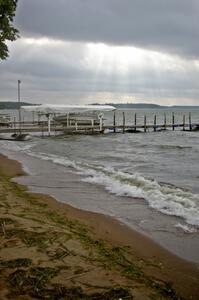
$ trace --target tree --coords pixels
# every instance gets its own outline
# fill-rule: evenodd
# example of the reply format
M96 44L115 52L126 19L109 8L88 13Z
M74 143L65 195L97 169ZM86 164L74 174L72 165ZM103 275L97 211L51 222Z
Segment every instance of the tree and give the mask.
M14 18L18 0L0 0L0 59L6 59L8 56L8 48L6 44L6 41L12 41L16 40L19 36L19 31L12 25L13 19Z

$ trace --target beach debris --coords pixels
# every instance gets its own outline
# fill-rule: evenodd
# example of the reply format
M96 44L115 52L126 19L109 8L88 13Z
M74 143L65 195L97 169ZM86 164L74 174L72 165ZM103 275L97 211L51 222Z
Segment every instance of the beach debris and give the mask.
M2 225L1 223L2 231L5 238L6 233L5 228L5 221L3 221Z
M16 258L18 259L8 260L9 261L0 260L0 267L3 268L12 268L27 267L31 265L32 264L32 260L27 258Z

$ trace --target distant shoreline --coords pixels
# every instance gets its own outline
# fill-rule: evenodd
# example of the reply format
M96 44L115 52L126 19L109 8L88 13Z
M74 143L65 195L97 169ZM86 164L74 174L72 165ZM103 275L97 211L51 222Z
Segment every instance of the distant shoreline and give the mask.
M186 106L180 105L168 106L164 106L156 104L140 103L106 103L102 104L96 103L92 105L111 105L116 107L117 108L124 108L129 109L127 108L134 109L170 109L174 108L181 109L199 109L199 106Z
M180 105L168 106L164 106L156 104L150 103L114 103L110 102L112 103L92 103L87 105L94 105L92 106L99 105L111 105L117 107L115 108L132 109L175 109L175 108L180 109L199 109L199 106L190 106ZM18 102L14 101L4 101L0 102L0 110L9 110L18 109L19 105ZM40 105L35 103L21 102L21 106L26 105L32 106L36 105Z

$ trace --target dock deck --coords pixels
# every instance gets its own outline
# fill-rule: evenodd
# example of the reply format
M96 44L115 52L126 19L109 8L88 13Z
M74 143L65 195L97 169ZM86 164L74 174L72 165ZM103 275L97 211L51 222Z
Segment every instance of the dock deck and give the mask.
M173 130L177 130L175 129L186 131L199 130L199 123L184 123L162 124L145 124L141 125L135 124L131 125L121 124L117 124L103 125L102 129L97 125L78 125L78 124L71 126L64 126L59 124L51 123L50 130L47 123L48 122L38 122L40 123L32 122L22 122L21 124L18 122L10 122L8 127L0 127L0 134L8 133L13 134L18 132L27 133L37 133L42 136L47 135L53 135L62 133L63 134L73 134L77 133L92 134L108 132L114 133L139 132L145 132L143 133L154 131Z

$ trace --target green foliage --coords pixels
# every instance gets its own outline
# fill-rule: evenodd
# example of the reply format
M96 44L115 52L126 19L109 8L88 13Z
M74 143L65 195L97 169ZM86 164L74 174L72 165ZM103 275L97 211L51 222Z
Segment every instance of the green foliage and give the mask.
M0 0L0 59L6 59L8 56L8 48L6 44L6 41L12 41L16 40L19 36L19 33L17 29L12 25L13 19L15 15L15 11L17 6L17 1L19 0Z

